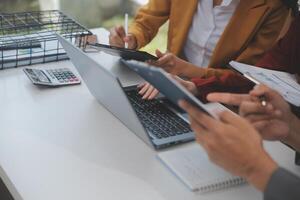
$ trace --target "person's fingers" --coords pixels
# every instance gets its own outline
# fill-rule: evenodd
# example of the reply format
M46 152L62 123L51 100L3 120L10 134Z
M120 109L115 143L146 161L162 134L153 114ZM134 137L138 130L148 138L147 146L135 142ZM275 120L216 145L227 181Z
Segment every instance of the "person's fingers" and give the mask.
M247 94L243 95L239 94L223 93L212 93L207 96L207 100L211 102L218 102L230 105L238 106L244 101L250 101L251 99L250 95Z
M156 65L163 68L165 67L169 67L170 65L171 60L172 62L172 58L171 54L166 54L160 58L158 58L160 59L156 61Z
M113 35L119 36L118 35L116 31L116 27L114 27L109 30L110 32L110 36Z
M122 39L119 35L117 31L117 28L115 27L110 30L109 40L110 44L116 46L120 46L124 45L124 43Z
M208 130L210 130L213 132L217 131L221 124L216 120L212 118L206 114L200 111L199 110L199 109L194 106L183 100L182 100L180 101L179 102L179 106L184 110L193 118L197 121L197 123L203 127Z
M282 96L273 90L264 85L257 85L257 87L256 85L252 91L250 91L250 95L255 97L259 97L263 96L267 98L267 100L277 98Z
M128 44L128 46L131 50L133 47L133 40L131 36L126 36L123 38L123 42Z
M131 40L129 36L125 36L123 39L123 41L129 43Z
M113 27L110 32L112 33L110 34L119 38L121 38L121 36L120 36L118 31L118 27Z
M148 82L145 82L140 84L136 87L139 89L143 88L147 83Z
M116 28L116 32L118 33L119 37L123 39L124 38L126 37L126 33L124 27L123 26L119 26L117 27Z
M151 84L147 83L143 83L139 85L138 88L141 88L139 92L139 94L143 96L142 99L146 99L150 100L156 97L159 93L159 91L154 88Z
M197 93L197 89L195 84L192 82L184 80L179 77L175 75L171 75L172 79L173 78L182 85L189 91L193 94L195 95Z
M155 88L148 98L148 100L151 100L155 98L159 93L160 92L156 89Z
M155 52L157 57L160 58L164 56L164 54L158 49L157 48L156 52Z
M133 43L134 41L134 36L130 35L124 37L124 42Z
M187 87L187 83L188 84L186 81L175 75L172 75L171 73L171 77L179 83L185 87Z
M142 99L148 99L152 93L155 89L151 84L147 91L143 96Z
M118 36L114 35L110 35L109 38L109 44L113 46L121 47L123 45L122 41Z
M157 66L164 68L167 67L173 67L175 64L174 58L173 54L170 53L166 53L156 61Z
M265 105L267 106L263 106L261 103L257 102L253 102L245 101L241 103L240 110L240 115L246 117L247 115L256 114L272 114L273 111L274 113L274 107L270 104Z
M279 118L283 117L283 112L280 110L275 110L273 113L275 117Z
M262 120L264 121L259 121L252 124L254 128L260 132L264 130L269 124L269 120Z
M133 34L129 34L123 38L124 43L128 43L129 48L132 49L136 49L137 47L137 42L136 38Z
M268 115L262 114L251 114L253 115L249 115L244 118L246 119L252 123L252 124L257 122L262 121L270 120L274 119L274 116L269 114Z
M190 126L192 130L193 130L195 134L196 140L199 144L203 146L204 145L207 138L206 134L207 135L209 135L208 131L203 128L194 118L190 116L190 124L191 122Z
M140 95L144 95L148 90L151 86L149 83L146 83L139 92Z
M277 141L285 139L287 137L288 137L290 131L290 127L286 124L281 121L273 120L268 120L264 121L261 121L253 124L253 125L260 133L265 140L275 140ZM275 129L277 130L274 130Z
M174 71L174 67L172 66L168 63L169 64L166 64L162 66L157 66L163 69L165 71L173 75L179 75L179 73L175 72Z
M144 97L144 98L148 100L152 100L157 96L159 92L153 87L152 89L151 87L151 94L149 91L150 94L149 95Z
M219 117L220 121L225 123L226 124L230 125L239 126L237 127L243 126L243 125L245 121L243 118L236 114L232 112L226 111L221 113L220 112Z
M256 96L260 96L265 94L263 93L266 93L269 89L267 86L263 85L257 85L252 89L254 90L250 91L250 94Z
M156 67L157 67L156 62L157 61L151 60L146 60L145 62L150 65Z
M227 126L218 121L211 118L207 115L198 111L196 111L194 115L193 113L196 109L194 108L186 102L184 101L180 101L180 105L183 109L187 110L190 116L191 120L191 127L194 131L196 135L196 139L199 144L208 152L212 151L213 150L217 147L218 140L220 140L219 136L225 132L227 132L226 130ZM232 119L228 117L229 122ZM223 117L226 118L226 116Z

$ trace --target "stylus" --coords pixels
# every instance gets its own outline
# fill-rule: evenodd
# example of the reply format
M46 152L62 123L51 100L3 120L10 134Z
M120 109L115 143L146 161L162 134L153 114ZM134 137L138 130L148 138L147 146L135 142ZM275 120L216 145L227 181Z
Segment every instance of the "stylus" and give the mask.
M128 15L126 12L125 17L125 24L124 22L125 32L126 36L128 36ZM128 48L128 42L125 42L125 48Z

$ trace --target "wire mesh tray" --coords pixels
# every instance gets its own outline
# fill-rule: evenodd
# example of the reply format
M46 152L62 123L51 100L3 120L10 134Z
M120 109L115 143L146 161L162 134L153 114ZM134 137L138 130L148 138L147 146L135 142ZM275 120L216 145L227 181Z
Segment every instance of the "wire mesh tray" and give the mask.
M60 34L80 48L84 48L87 40L87 36L92 35L90 31L60 11L53 10L55 11L46 11L28 12L4 14L0 12L0 70L3 69L21 66L65 60L68 58L63 48L59 43L56 37L56 33Z

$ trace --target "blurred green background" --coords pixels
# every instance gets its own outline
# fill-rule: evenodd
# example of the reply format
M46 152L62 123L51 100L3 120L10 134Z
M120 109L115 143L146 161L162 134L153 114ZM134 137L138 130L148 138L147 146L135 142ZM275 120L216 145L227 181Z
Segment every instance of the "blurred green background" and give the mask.
M109 30L112 26L121 25L124 23L124 14L128 12L132 21L135 14L139 7L148 2L148 0L0 0L1 4L0 9L0 13L20 12L25 11L48 10L62 10L62 11L78 21L81 24L88 28L92 28L103 27ZM150 44L146 46L143 50L154 53L157 48L165 52L166 48L166 43L168 27L166 23L161 29L157 36Z

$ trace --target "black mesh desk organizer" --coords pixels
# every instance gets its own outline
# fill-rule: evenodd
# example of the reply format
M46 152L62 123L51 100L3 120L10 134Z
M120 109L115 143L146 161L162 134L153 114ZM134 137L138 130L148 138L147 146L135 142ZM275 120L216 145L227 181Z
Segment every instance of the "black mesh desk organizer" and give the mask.
M11 13L10 14L0 13L0 70L15 67L64 60L69 59L56 37L55 32L60 34L80 48L84 48L87 40L87 36L92 35L90 31L60 11L54 11L41 11L33 12Z

